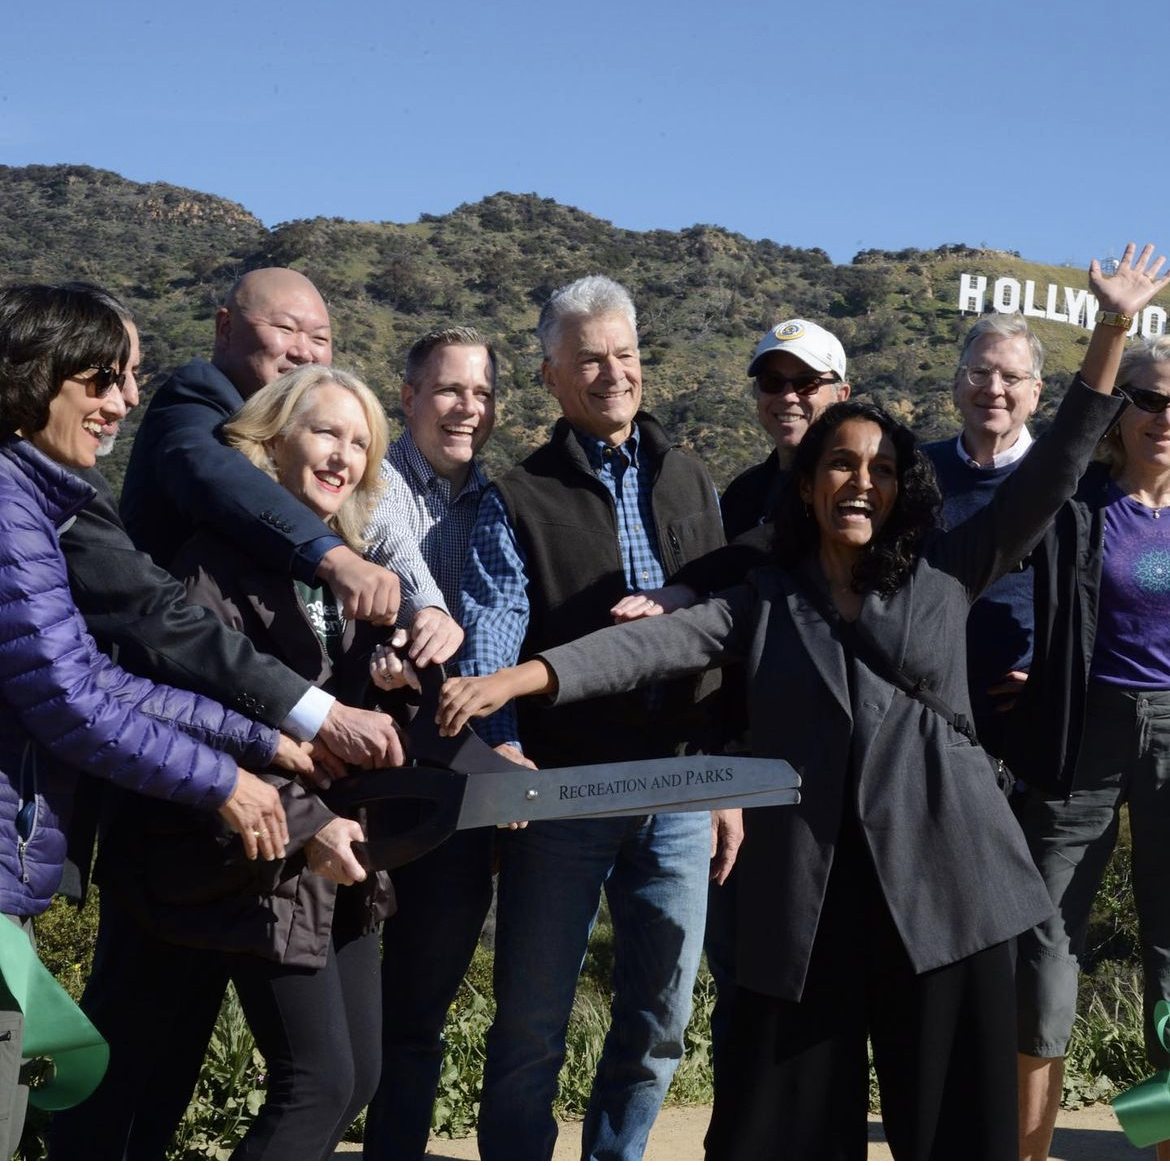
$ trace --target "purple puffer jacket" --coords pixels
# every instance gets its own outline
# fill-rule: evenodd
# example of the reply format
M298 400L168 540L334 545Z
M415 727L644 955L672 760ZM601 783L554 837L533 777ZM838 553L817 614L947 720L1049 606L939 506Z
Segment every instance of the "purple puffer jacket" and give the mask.
M72 600L56 532L94 495L92 489L20 438L0 442L0 912L29 916L44 911L59 883L75 782L82 769L143 793L214 811L228 799L235 785L237 763L251 769L264 767L276 752L277 732L223 708L212 700L130 676L98 650Z

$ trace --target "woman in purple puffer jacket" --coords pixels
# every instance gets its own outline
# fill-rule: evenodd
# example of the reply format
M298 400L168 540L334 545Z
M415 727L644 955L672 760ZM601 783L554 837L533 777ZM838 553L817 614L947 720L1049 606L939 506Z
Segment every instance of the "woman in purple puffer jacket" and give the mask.
M97 649L72 601L57 534L92 497L93 490L62 467L94 465L100 439L127 411L121 392L130 345L120 317L96 296L82 289L23 285L0 290L0 912L23 924L46 908L60 881L74 785L83 770L144 793L217 813L241 836L249 858L282 858L288 830L276 790L247 771L274 762L306 767L301 748L272 730L227 710L214 701L130 676ZM0 1122L0 1153L14 1151L21 1121ZM19 1033L6 992L0 992L0 1032Z

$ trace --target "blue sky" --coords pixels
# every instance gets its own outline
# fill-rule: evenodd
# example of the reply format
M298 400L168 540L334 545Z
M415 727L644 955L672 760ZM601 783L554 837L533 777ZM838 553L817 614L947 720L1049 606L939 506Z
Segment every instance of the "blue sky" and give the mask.
M234 199L269 224L316 215L407 223L502 190L539 193L632 229L676 229L702 222L796 246L819 246L844 263L862 248L930 247L957 242L1015 250L1031 260L1082 265L1135 237L1168 247L1165 55L1170 9L1165 0L950 3L946 0L817 0L807 5L778 0L592 0L580 4L499 0L283 0L278 4L231 0L41 0L36 4L0 0L5 63L0 75L0 164L85 163L140 181L166 181Z

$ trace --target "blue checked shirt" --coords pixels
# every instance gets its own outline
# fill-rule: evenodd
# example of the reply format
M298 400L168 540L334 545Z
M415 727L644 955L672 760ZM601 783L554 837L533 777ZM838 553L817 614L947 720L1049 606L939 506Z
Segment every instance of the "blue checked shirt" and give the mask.
M381 468L385 490L375 508L365 535L368 543L366 559L395 571L401 579L402 599L400 623L406 625L424 608L432 605L452 614L458 612L461 576L482 493L489 483L477 464L473 462L466 483L453 499L449 482L437 474L415 444L408 429L389 447Z
M462 675L484 675L517 663L528 625L527 564L498 491L489 488L482 500L463 574L460 623L467 634L457 663ZM651 493L652 472L639 464L639 433L636 425L629 439L618 449L575 429L574 433L598 479L606 486L615 503L618 535L630 594L662 586L665 581L654 524ZM477 733L490 744L508 743L519 746L515 708L510 703L477 726Z

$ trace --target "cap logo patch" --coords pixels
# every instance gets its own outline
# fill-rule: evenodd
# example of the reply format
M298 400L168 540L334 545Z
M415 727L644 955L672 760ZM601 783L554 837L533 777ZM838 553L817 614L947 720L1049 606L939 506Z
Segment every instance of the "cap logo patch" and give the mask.
M779 326L774 329L774 334L778 340L785 341L797 339L805 334L805 329L800 323L791 322L783 326Z

